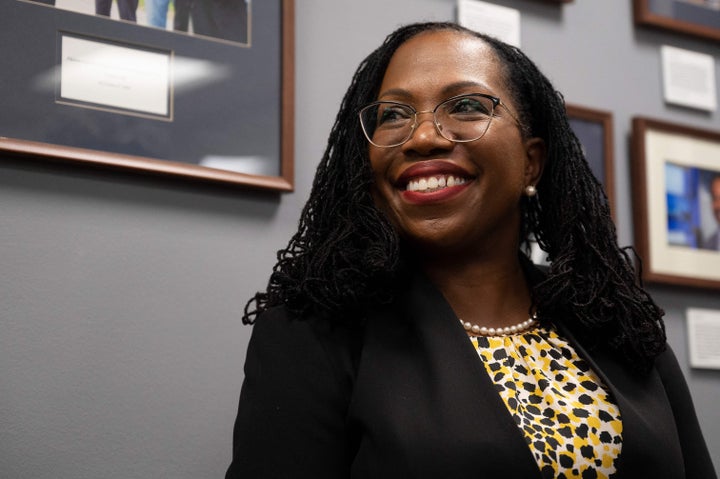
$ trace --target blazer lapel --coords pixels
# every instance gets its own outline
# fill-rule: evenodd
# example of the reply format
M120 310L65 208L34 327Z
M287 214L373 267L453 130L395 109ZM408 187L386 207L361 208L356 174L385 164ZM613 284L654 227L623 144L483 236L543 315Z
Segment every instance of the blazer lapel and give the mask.
M576 339L565 325L560 322L557 326L561 335L571 343L578 354L585 359L608 388L620 411L623 426L621 455L616 462L616 477L649 478L661 477L665 479L684 478L682 453L680 447L673 414L660 378L655 370L643 375L630 371L627 365L620 363L615 353L599 348L593 349L591 354Z
M370 318L359 368L352 410L369 437L360 447L359 457L393 451L383 460L403 463L396 472L410 472L410 477L466 477L469 470L477 471L477 477L540 477L540 472L520 430L513 420L456 316L439 291L424 277L419 275L412 278L405 296L396 302L404 308Z

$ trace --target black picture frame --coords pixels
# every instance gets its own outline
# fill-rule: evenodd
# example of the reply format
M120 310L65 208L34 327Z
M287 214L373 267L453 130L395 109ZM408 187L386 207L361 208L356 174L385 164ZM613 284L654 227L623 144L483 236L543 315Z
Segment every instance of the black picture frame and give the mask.
M294 69L294 0L257 0L251 3L248 43L242 44L205 36L180 33L100 16L83 14L27 0L13 0L6 3L0 18L0 62L3 73L0 99L4 112L0 117L0 152L30 160L51 160L158 175L280 191L292 191L294 179L293 163ZM169 85L171 113L157 117L93 105L68 104L60 95L61 43L68 36L82 37L99 45L114 44L131 51L167 52L172 68ZM196 68L192 82L180 84L181 66Z

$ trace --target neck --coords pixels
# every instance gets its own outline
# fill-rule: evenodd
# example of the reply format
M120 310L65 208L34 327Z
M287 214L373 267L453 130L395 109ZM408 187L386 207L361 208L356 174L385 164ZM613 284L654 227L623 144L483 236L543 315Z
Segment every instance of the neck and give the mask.
M527 320L530 313L531 299L530 293L517 252L502 258L497 257L486 261L469 261L445 259L441 262L425 262L424 269L429 278L440 290L459 318L467 322L490 328L501 328L517 324Z

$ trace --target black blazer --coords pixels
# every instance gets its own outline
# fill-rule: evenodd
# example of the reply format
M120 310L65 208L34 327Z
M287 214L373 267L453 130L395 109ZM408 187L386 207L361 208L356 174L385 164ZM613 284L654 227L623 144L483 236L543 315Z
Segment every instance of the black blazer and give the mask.
M407 293L392 306L371 315L362 331L311 318L303 321L291 319L281 307L262 314L254 327L247 354L244 380L234 432L234 455L226 478L465 478L542 478L521 431L512 419L461 325L440 292L427 280L419 276L408 284ZM684 378L671 350L658 357L654 370L649 375L635 376L606 352L585 350L557 317L556 326L610 388L623 417L623 449L618 460L616 478L711 479L716 477Z

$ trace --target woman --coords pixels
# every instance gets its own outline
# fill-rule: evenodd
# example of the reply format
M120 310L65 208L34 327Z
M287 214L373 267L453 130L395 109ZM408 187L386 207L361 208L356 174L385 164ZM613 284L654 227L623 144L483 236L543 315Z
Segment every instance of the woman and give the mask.
M684 381L665 339L661 310L637 284L631 258L617 246L608 203L568 125L562 99L530 60L515 48L452 24L430 23L401 27L361 64L344 99L297 232L280 256L267 288L248 304L243 321L255 324L245 366L245 377L234 434L234 458L226 477L386 478L554 477L681 478L716 477ZM534 267L520 249L532 234L547 253L552 265L545 274Z

